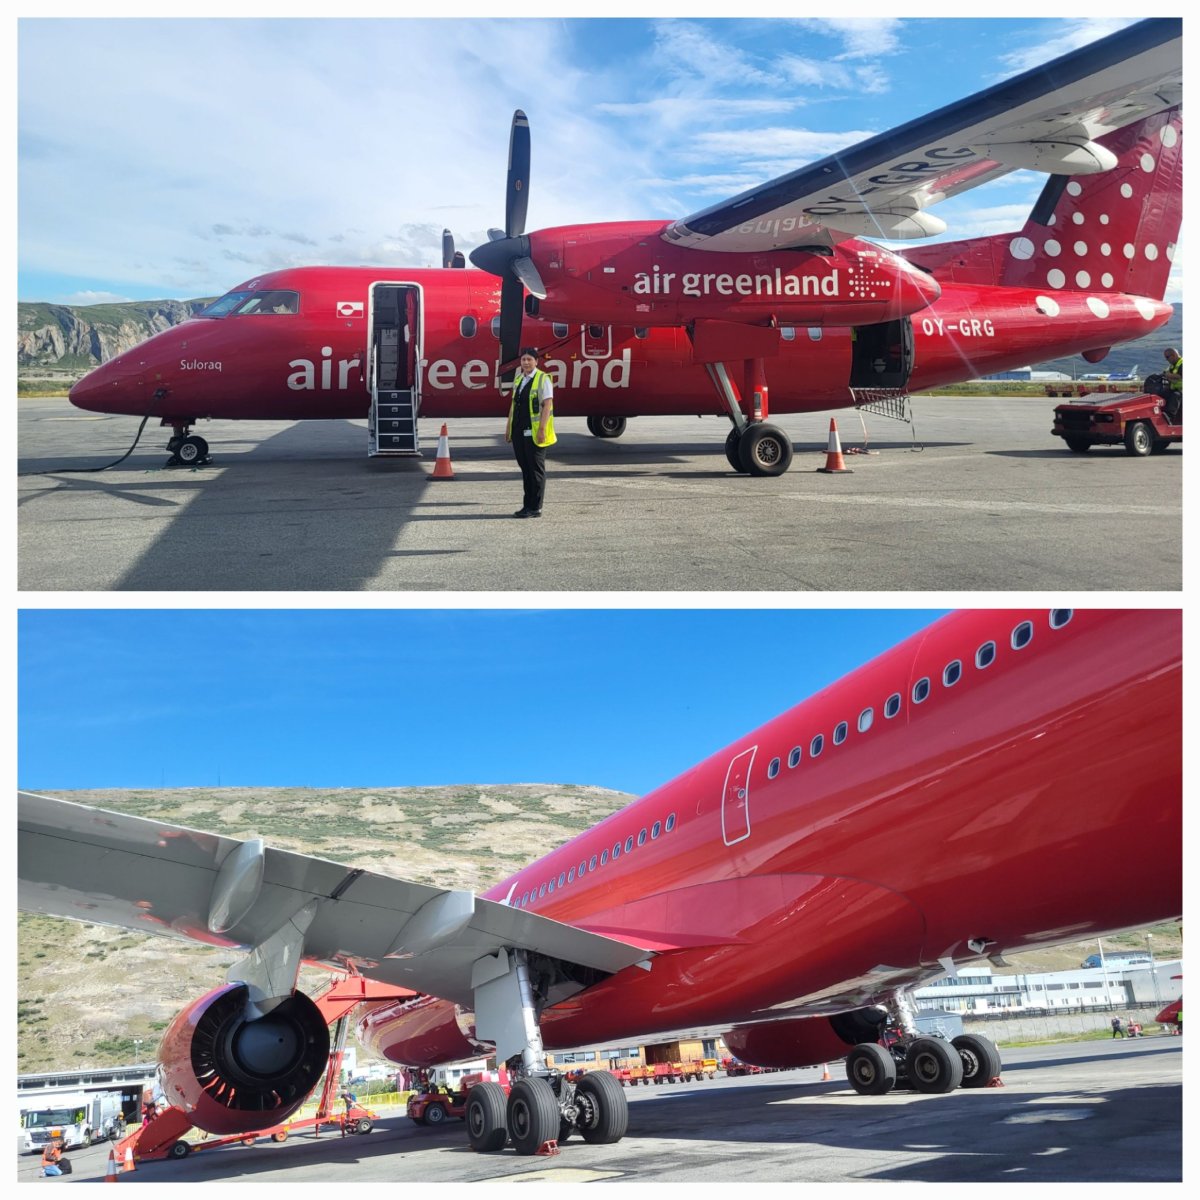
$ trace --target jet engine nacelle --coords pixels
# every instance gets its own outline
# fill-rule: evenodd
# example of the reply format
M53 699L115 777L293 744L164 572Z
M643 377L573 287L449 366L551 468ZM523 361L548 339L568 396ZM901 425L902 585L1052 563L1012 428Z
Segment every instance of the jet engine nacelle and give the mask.
M329 1030L313 1000L298 991L265 1015L254 1020L248 1012L248 990L245 984L231 984L208 993L182 1011L167 1030L159 1050L163 1089L170 1103L183 1110L196 1127L217 1135L231 1135L260 1129L287 1119L299 1108L321 1078L329 1056Z
M868 1008L829 1017L815 1017L735 1027L726 1034L724 1039L731 1052L741 1061L756 1066L787 1069L828 1063L845 1057L856 1043L878 1041L887 1015L880 1009Z

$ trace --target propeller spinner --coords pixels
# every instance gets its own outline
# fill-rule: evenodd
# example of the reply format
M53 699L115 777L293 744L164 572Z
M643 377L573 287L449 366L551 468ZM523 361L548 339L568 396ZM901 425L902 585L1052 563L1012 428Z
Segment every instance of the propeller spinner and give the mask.
M501 376L506 382L512 378L520 345L525 290L540 298L545 298L545 287L531 258L529 239L523 235L527 212L530 157L530 135L527 115L519 108L514 114L510 134L509 157L505 199L505 230L489 230L489 241L471 252L470 259L475 266L501 278L500 347L501 365L512 364Z

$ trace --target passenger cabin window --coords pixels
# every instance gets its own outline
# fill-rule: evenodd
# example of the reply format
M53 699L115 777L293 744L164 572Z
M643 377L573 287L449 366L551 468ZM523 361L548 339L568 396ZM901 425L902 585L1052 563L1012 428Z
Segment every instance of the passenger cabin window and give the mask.
M473 338L477 332L477 320L472 316L464 316L460 318L460 335L464 338Z
M894 693L885 701L884 712L885 718L889 719L893 718L899 713L902 702L901 697L899 693Z
M774 779L778 774L780 770L781 762L780 758L776 757L770 761L767 773L769 779Z
M591 324L587 326L588 331L588 335L594 339L599 339L603 337L605 333L605 327L598 324Z
M621 844L618 840L614 845L612 849L612 859L615 861L621 855Z
M561 872L558 881L558 885L560 889L565 885L566 881L566 872Z
M789 754L788 763L789 768L794 768L800 763L802 756L802 748L796 745Z
M500 318L498 314L492 319L490 328L493 337L499 340L500 332Z
M1033 624L1029 621L1024 621L1014 628L1011 635L1011 645L1013 649L1021 649L1028 645L1032 638L1033 634Z
M649 329L646 327L634 327L634 335L637 340L646 340L649 335Z
M996 655L996 646L995 642L989 641L980 646L976 652L975 661L976 667L982 669L990 666L995 659Z
M602 866L607 864L609 856L609 852L606 848L601 854L600 859L600 865Z
M594 854L590 859L588 866L589 872L596 870L597 866L597 858Z
M796 329L792 326L780 326L779 333L782 340L790 342L795 340L796 336Z
M874 716L874 708L868 707L861 712L858 719L857 728L860 733L864 733L872 727Z
M919 704L925 701L929 697L931 684L928 677L924 677L914 684L912 695L914 704Z
M1073 614L1073 610L1069 609L1055 609L1050 611L1050 627L1057 630L1065 626L1072 618Z
M651 831L651 839L653 840L659 837L661 830L661 823L657 821L653 825Z
M568 872L567 877L567 882L568 884L573 882L575 878L575 868L571 867Z
M552 332L555 338L564 338L568 336L568 325L565 323L552 323Z
M547 886L544 882L540 887L538 893L538 898L542 898L546 893Z
M943 679L944 686L950 687L957 683L962 674L962 665L960 660L953 660L944 668Z
M665 824L665 828L666 832L671 832L675 828L676 820L676 815L673 813L668 815Z
M848 734L848 722L841 722L835 728L833 735L833 741L835 745L839 745L844 742Z
M647 839L647 830L644 828L638 833L637 844L639 847L643 845Z
M824 740L823 735L816 735L812 740L810 744L810 757L814 758L820 755L823 749Z
M578 867L578 875L581 879L585 875L587 867L586 860L582 860Z
M823 329L820 327L808 327L807 332L809 339L814 342L822 340L823 334Z
M633 834L627 837L624 848L625 853L629 853L632 851L634 844L634 839Z
M555 882L553 878L548 882L547 889L547 894L553 894L555 887Z

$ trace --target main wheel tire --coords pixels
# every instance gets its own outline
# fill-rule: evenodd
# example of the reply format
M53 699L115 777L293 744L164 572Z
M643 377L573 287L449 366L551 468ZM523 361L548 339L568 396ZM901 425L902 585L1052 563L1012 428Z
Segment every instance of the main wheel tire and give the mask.
M587 418L587 426L590 432L597 438L610 439L619 437L626 431L627 421L625 417L601 416L592 416Z
M846 1074L851 1085L860 1095L883 1095L894 1087L897 1076L896 1065L889 1051L877 1043L862 1043L853 1048L846 1060Z
M940 1038L932 1037L917 1037L906 1049L906 1066L909 1086L914 1090L929 1094L941 1094L950 1092L961 1084L963 1075L963 1065L960 1056L954 1047Z
M1142 421L1135 421L1126 426L1124 438L1126 450L1130 455L1142 457L1150 454L1153 448L1154 439L1152 429L1148 422Z
M1086 453L1091 449L1092 443L1089 439L1074 436L1066 436L1064 440L1068 448L1075 453Z
M746 469L742 464L739 453L739 445L741 437L741 431L735 426L727 436L725 447L726 457L734 471L740 473L745 473Z
M738 446L739 456L743 469L753 476L778 476L784 473L792 463L793 449L790 440L782 430L772 425L761 422L750 425L743 433Z
M984 1088L1001 1075L1002 1061L998 1050L993 1042L986 1038L978 1035L967 1034L956 1037L952 1040L952 1045L958 1052L962 1065L962 1077L961 1086L965 1088Z
M432 1126L441 1124L445 1122L448 1115L444 1106L439 1103L432 1103L428 1105L425 1114L425 1123Z
M496 1152L503 1149L508 1139L506 1115L506 1095L502 1086L493 1082L485 1082L473 1087L468 1096L465 1113L468 1139L473 1149L480 1152Z
M208 457L209 447L205 439L196 435L192 435L182 440L176 452L179 461L185 465L194 465L202 462Z
M617 1081L609 1072L597 1071L587 1074L576 1087L576 1099L580 1111L577 1126L583 1139L590 1144L612 1144L622 1139L628 1129L628 1103Z
M556 1139L561 1119L557 1100L551 1085L539 1076L518 1080L512 1087L507 1102L507 1121L510 1140L518 1154L526 1156L534 1155L545 1142Z
M190 1144L184 1141L177 1141L171 1147L168 1153L169 1157L176 1160L186 1158L191 1152L191 1148Z

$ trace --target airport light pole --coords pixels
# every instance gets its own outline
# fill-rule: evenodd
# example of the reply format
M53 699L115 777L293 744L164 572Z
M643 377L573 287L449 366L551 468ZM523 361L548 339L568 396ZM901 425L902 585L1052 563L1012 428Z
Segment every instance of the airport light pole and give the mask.
M1156 1008L1161 1010L1161 1000L1152 946L1152 934L1147 931L1146 936L1147 946L1150 959L1150 968L1155 998Z

